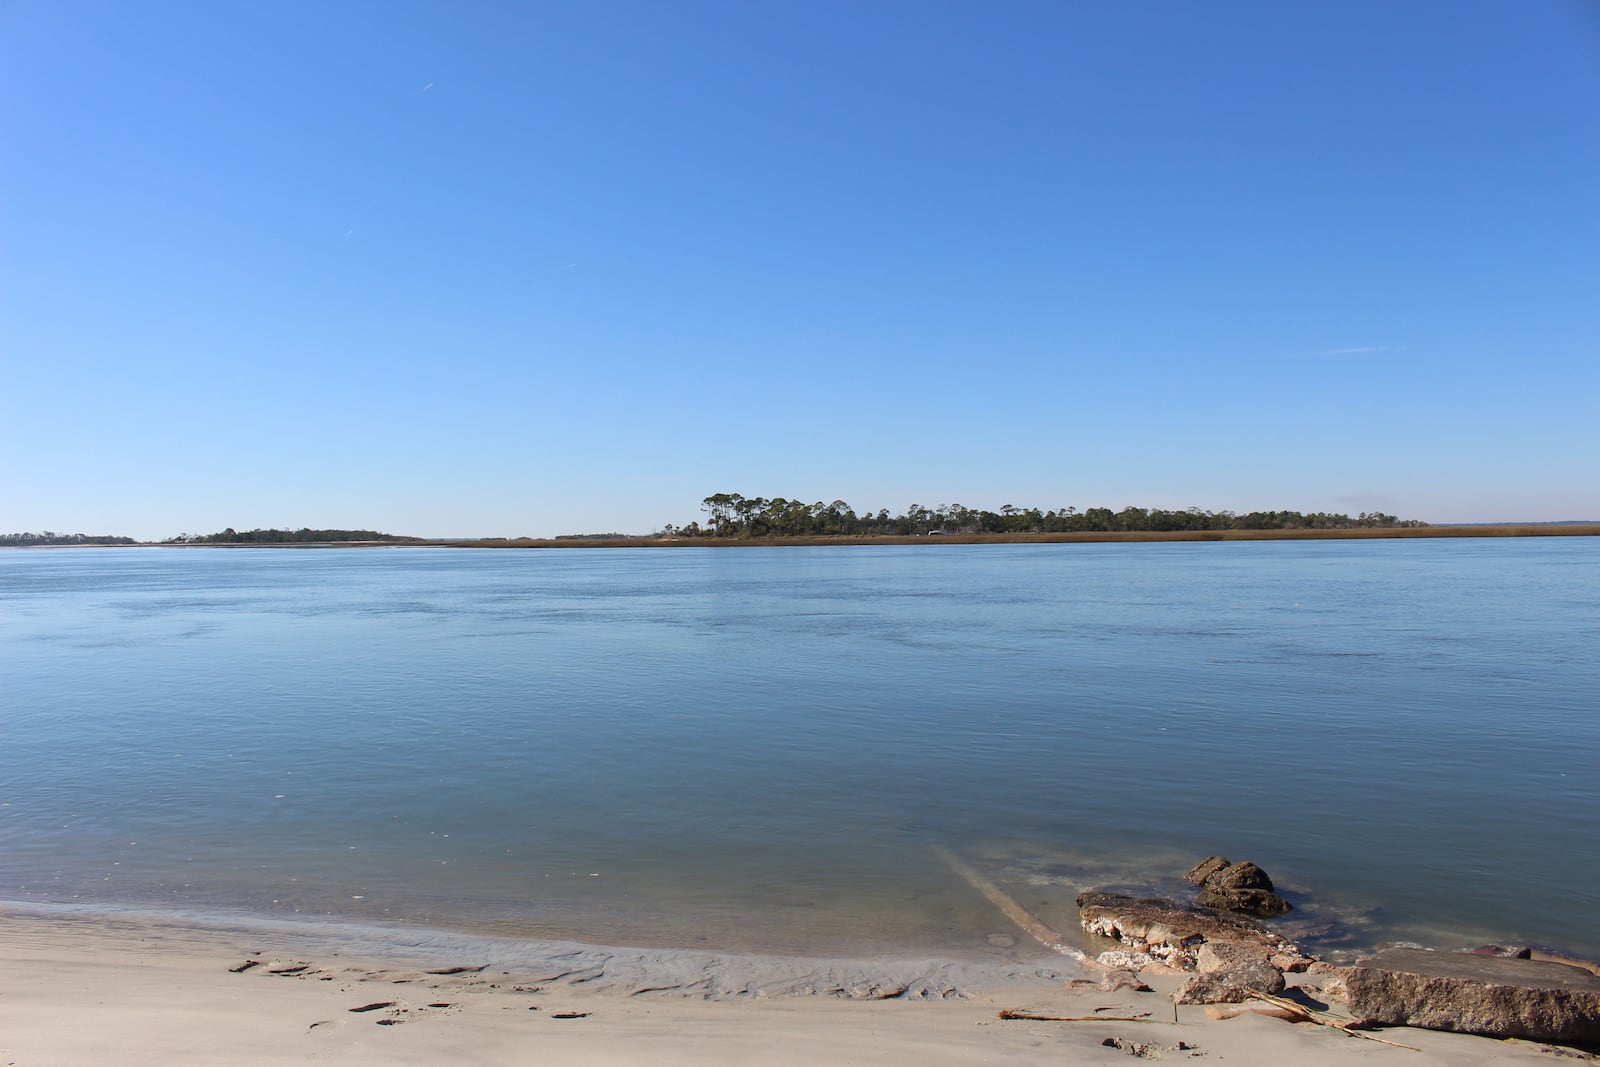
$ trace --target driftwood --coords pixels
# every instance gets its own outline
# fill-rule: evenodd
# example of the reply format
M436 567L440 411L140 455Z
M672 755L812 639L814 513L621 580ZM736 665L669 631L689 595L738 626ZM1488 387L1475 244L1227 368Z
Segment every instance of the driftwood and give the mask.
M1217 1005L1205 1005L1204 1012L1210 1019L1226 1021L1244 1015L1259 1015L1294 1022L1308 1021L1305 1013L1272 1007L1252 1007L1237 1005Z
M1152 1021L1149 1017L1151 1013L1147 1012L1134 1016L1091 1015L1087 1016L1058 1016L1033 1013L1025 1010L1006 1009L997 1013L998 1019L1006 1020L1080 1022L1112 1021L1123 1022L1148 1022Z
M1417 1047L1385 1039L1361 1031L1354 1020L1342 1019L1325 1012L1282 998L1257 991L1250 991L1250 996L1266 1003L1284 1013L1277 1017L1290 1017L1290 1021L1307 1022L1328 1026L1348 1035L1418 1052L1424 1051Z

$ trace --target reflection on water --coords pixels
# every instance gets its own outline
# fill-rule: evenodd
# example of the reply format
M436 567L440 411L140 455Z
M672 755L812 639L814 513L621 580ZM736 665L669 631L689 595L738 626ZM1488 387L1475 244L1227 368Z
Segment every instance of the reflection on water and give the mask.
M1070 898L1086 885L1119 882L1160 888L1212 851L1259 862L1287 887L1311 936L1333 945L1386 938L1542 941L1599 954L1600 848L1600 789L1591 766L1600 736L1600 546L1589 539L1452 541L549 551L153 549L1 552L0 897L141 902L437 923L625 943L796 951L983 949L1005 924L934 856L935 845L956 848L1060 930L1076 925Z

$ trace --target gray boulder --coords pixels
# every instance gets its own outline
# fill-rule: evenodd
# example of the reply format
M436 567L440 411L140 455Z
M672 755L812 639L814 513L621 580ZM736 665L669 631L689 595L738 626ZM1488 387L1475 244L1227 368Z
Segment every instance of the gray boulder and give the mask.
M1201 1004L1240 1003L1250 1000L1255 992L1274 994L1282 992L1286 984L1282 973L1263 960L1247 960L1223 970L1192 975L1171 996L1176 1004Z
M1223 972L1248 962L1270 963L1274 952L1271 946L1260 942L1226 941L1208 941L1199 946L1196 961L1197 970L1206 974Z
M1350 1014L1372 1025L1396 1025L1561 1044L1600 1046L1600 975L1579 967L1550 961L1396 948L1359 960L1346 974Z

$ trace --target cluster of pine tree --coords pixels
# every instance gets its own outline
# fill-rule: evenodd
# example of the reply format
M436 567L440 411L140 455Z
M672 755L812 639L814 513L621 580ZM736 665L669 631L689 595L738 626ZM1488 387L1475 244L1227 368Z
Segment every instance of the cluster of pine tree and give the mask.
M25 532L0 535L0 547L16 547L62 545L133 545L139 543L131 537L109 535L64 534L51 531L42 532Z
M386 542L407 542L419 539L367 530L302 529L257 529L241 532L228 528L220 532L206 535L181 534L163 543L172 544L271 544L367 541Z
M1117 512L1100 506L1080 511L1073 506L1048 511L1007 505L996 511L968 508L956 503L930 508L915 504L897 516L886 510L858 513L843 501L809 503L783 498L746 497L736 493L717 493L701 501L707 518L681 527L666 526L665 534L683 537L852 536L1008 533L1190 531L1376 528L1421 527L1428 524L1376 512L1351 516L1339 513L1284 511L1255 511L1244 514L1197 509L1171 510L1126 507Z

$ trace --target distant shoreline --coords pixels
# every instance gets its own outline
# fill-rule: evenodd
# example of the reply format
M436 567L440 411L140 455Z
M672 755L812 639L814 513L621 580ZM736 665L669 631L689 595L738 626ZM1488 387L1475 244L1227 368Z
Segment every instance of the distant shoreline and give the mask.
M1028 544L1298 540L1560 536L1600 536L1600 524L1564 526L1519 525L1509 526L1253 530L1197 531L1139 531L859 536L814 536L743 538L600 538L493 540L430 540L411 544L441 547L484 548L683 547L731 548L736 547L789 547L972 544Z
M866 536L777 536L753 538L580 537L531 539L411 539L400 541L252 542L194 544L143 542L133 545L53 545L16 547L56 550L134 547L314 549L341 548L408 548L423 547L513 549L658 548L715 548L1020 544L1406 539L1429 538L1483 538L1600 536L1600 523L1449 526L1378 528L1187 531L1136 531Z

